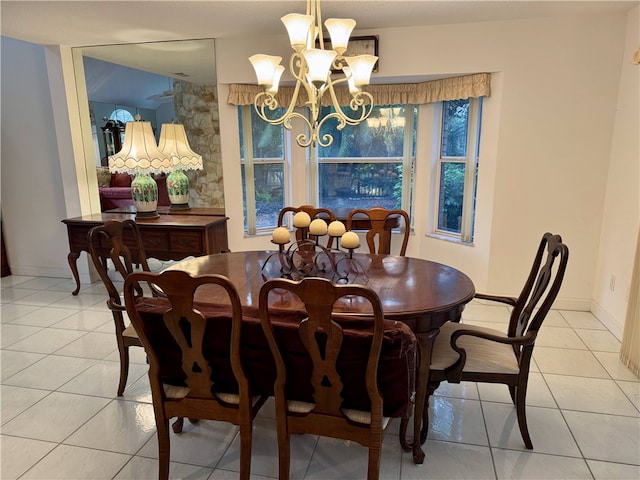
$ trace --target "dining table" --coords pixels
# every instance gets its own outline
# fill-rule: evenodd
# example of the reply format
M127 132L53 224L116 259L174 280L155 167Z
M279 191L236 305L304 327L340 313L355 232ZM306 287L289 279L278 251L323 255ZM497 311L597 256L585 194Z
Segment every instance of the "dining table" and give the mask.
M349 273L346 278L334 278L337 282L360 283L365 284L376 292L380 299L386 319L402 321L412 329L418 341L419 357L416 380L416 393L413 420L413 439L409 440L403 428L400 433L401 446L406 451L412 451L415 464L422 464L425 456L422 446L427 436L427 427L425 405L432 346L441 326L449 321L459 321L465 305L474 297L475 289L473 282L467 275L453 267L425 259L402 256L333 251L327 253L347 265L340 268ZM228 277L237 290L243 309L255 312L258 307L259 292L262 285L271 278L291 276L287 266L287 261L283 252L265 250L261 251L243 251L214 254L181 260L166 269L185 271L192 275L219 274ZM339 313L362 315L371 314L371 304L347 297L338 301L333 310ZM218 299L213 292L196 293L195 302L218 304L228 301L221 295ZM292 299L286 303L278 302L278 308L298 310L302 307ZM335 272L313 272L314 276L333 276Z

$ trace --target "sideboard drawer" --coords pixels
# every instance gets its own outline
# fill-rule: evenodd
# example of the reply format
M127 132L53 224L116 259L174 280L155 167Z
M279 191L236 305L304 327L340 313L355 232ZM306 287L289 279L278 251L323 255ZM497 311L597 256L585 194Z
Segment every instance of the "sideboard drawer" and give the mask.
M168 232L164 231L157 231L150 229L148 229L141 232L141 236L143 245L146 251L166 251L169 245L168 236Z
M199 231L171 231L169 234L169 243L171 252L182 252L194 254L194 252L204 253L203 238L203 232Z
M87 247L88 243L88 238L87 240L88 233L92 226L74 226L72 227L68 227L68 237L71 251L79 251Z

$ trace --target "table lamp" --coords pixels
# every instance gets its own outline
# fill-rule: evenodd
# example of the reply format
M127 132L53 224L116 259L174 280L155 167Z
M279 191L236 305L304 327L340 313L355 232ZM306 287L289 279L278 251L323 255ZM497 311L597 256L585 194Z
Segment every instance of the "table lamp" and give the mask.
M171 123L162 125L158 149L165 155L171 158L173 169L167 179L167 184L168 194L171 204L170 211L185 210L189 210L189 181L187 176L185 175L184 170L199 170L203 169L203 163L202 156L192 151L189 145L184 126L180 124Z
M171 159L160 151L157 146L150 122L139 121L139 114L136 122L126 122L124 142L121 150L113 155L109 156L109 172L114 173L124 173L135 174L135 178L131 184L132 197L136 210L136 218L157 218L158 188L155 180L150 174L168 172L172 171Z

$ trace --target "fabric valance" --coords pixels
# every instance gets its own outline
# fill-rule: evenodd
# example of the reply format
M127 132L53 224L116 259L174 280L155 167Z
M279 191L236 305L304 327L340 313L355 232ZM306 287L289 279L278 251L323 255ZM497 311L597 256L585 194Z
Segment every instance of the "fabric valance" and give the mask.
M468 75L441 79L418 83L394 84L374 84L366 87L366 91L372 95L375 105L413 104L421 104L483 96L490 97L491 73L479 73ZM234 105L252 105L256 95L262 91L262 86L248 84L230 84L228 103ZM288 106L293 98L295 87L284 86L280 88L276 97L280 106ZM336 91L336 97L341 105L348 105L351 97L346 86L337 86ZM307 99L306 93L302 87L296 106L304 106ZM327 105L331 104L329 95L324 95L322 104Z

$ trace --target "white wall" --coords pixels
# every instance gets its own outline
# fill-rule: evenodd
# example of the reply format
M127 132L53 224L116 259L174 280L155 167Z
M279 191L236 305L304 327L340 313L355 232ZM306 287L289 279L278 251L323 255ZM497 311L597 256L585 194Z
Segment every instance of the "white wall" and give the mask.
M416 236L411 240L409 253L456 266L470 275L479 291L516 295L528 272L541 235L546 231L562 234L571 251L568 271L557 306L589 310L592 295L606 187L606 183L627 20L624 15L593 15L457 25L381 29L356 33L379 35L380 71L374 78L385 79L435 74L493 73L492 96L486 100L481 144L476 243L472 248L426 237L429 204L416 205ZM222 144L225 178L225 202L233 227L230 237L234 249L268 248L269 238L243 238L236 107L222 104L220 109ZM287 60L290 53L285 35L273 38L224 38L215 40L219 83L255 83L254 76L247 58L254 53L278 54ZM417 172L419 185L429 185L430 149L419 146ZM421 146L430 132L421 130L431 119L419 118ZM220 99L226 98L225 85L220 85Z
M607 325L617 335L621 337L626 310L629 299L635 241L640 221L640 121L639 113L640 97L640 66L630 63L634 53L640 45L640 31L638 23L640 7L636 7L628 15L626 40L622 63L618 98L604 205L604 209L593 294L593 304L592 309L602 320L608 320ZM616 277L612 286L611 277Z
M56 121L61 118L60 129L69 124L64 104L61 112L54 112L44 49L40 46L3 37L1 44L2 57L1 144L1 199L4 236L11 269L14 275L71 276L67 261L68 246L65 226L60 221L67 216L67 202L73 203L73 196L78 203L77 186L74 193L73 184L77 185L71 152L71 168L64 174L70 176L71 187L66 191L70 197L66 199L57 140ZM45 52L49 55L55 52Z

